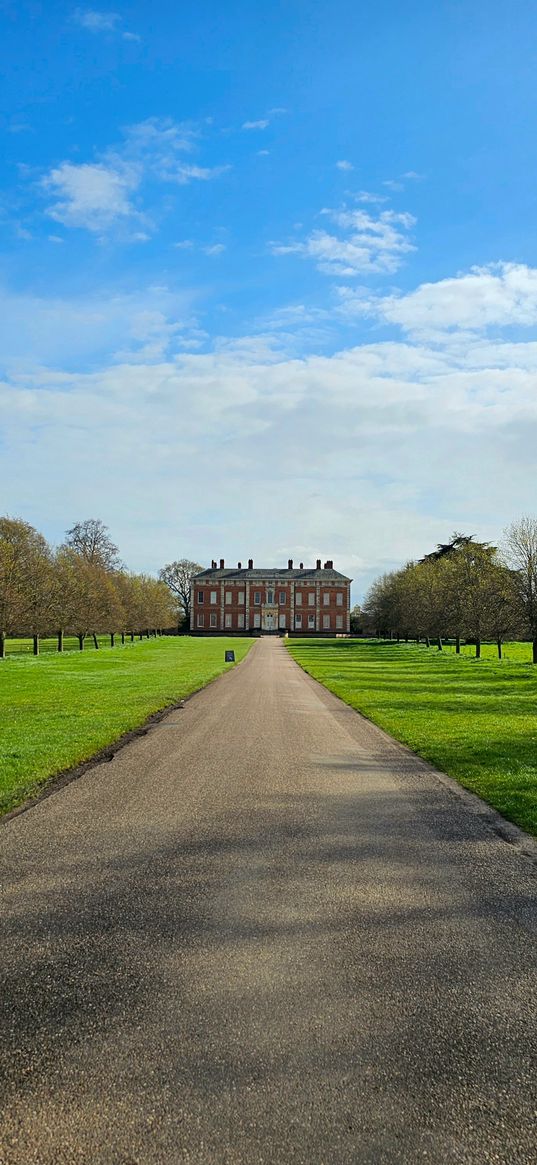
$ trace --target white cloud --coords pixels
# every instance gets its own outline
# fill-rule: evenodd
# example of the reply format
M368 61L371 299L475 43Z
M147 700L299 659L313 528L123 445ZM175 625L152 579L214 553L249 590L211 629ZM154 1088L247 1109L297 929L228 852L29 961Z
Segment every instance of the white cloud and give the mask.
M115 31L121 19L118 13L76 8L73 14L73 19L82 27L92 32L106 32Z
M168 181L174 181L182 185L198 180L205 181L211 180L220 176L231 168L228 164L211 167L202 167L190 164L182 164L176 166L174 174L169 173L166 177Z
M226 250L225 244L221 243L217 243L205 246L203 249L204 253L209 256L216 256L222 253Z
M356 295L349 289L341 289L340 294L346 314L375 315L411 334L444 337L447 332L455 332L455 338L462 331L481 331L488 328L500 328L512 326L527 327L537 325L537 269L514 263L500 263L482 267L474 267L469 272L433 283L425 283L406 295L394 295L372 298L363 293Z
M104 232L119 219L126 219L137 214L129 196L139 183L139 175L131 168L116 169L100 163L83 163L78 165L65 161L51 171L43 181L43 187L54 194L58 199L46 210L50 217L70 227L81 227L96 232Z
M458 343L430 344L424 339L367 343L326 356L288 357L267 334L222 339L211 352L198 353L193 346L203 341L187 303L180 304L166 288L156 287L137 297L107 295L90 300L51 302L5 297L0 306L1 342L8 355L18 356L10 379L0 388L3 449L0 483L5 507L44 527L48 536L59 538L66 527L85 513L98 513L111 528L131 566L152 569L185 552L203 562L216 553L274 564L277 551L311 560L321 553L365 583L367 575L421 553L459 527L493 539L508 520L527 509L537 434L537 340L503 342L459 332ZM519 272L516 319L535 320L530 272L523 283ZM289 330L307 320L311 309L299 303L286 310ZM28 368L28 354L48 359L49 369ZM90 371L74 371L69 352L77 362L85 354ZM180 517L175 521L173 499L181 498ZM430 449L434 449L434 481L431 475ZM47 480L46 498L37 486Z
M261 130L267 128L270 123L269 118L259 119L260 120L245 121L242 125L242 129L247 130L254 130L259 129Z
M346 160L340 160L336 162L336 166L339 170L348 172L354 169L353 165L350 161Z
M353 276L358 274L382 272L391 273L399 268L405 255L416 249L409 239L407 233L416 221L411 215L388 210L382 211L376 218L361 209L323 210L340 230L338 235L319 229L312 232L305 240L284 244L270 244L274 254L297 254L304 258L313 260L321 271L331 275Z
M208 181L216 178L229 169L229 165L201 166L183 159L196 148L198 132L194 126L174 122L171 118L150 118L125 128L123 140L117 147L108 149L94 161L79 163L64 161L50 171L41 182L42 188L53 193L57 200L46 210L51 217L67 226L84 228L101 235L130 220L137 220L146 229L129 233L131 241L145 241L150 237L147 228L150 224L131 199L145 181L154 180L185 185L195 181Z
M73 20L81 27L92 33L116 33L120 31L120 26L122 22L122 18L117 12L111 12L77 8L73 14ZM124 40L136 42L140 42L141 38L139 35L130 31L122 31L120 35Z

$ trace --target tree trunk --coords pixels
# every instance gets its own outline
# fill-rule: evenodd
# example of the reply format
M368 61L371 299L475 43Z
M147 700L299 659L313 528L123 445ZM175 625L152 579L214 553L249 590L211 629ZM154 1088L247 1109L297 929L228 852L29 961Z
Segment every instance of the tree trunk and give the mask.
M6 637L4 631L0 631L0 659L6 659Z
M443 646L442 637L440 636L438 636L438 644L437 642L438 650L440 653L443 649Z
M420 643L421 638L418 634L416 637L416 645L419 645Z
M409 635L407 632L405 635L405 643L408 644L409 640Z
M140 632L139 635L139 640L142 641L143 639L143 632Z
M428 635L425 638L426 647L429 648L430 646L430 639Z
M533 664L537 664L537 638L536 636L533 640L532 645L532 660Z
M84 650L84 638L85 638L84 634L79 634L78 636L79 646L79 650L82 651Z
M481 640L479 636L477 639L476 637L476 646L475 657L480 659L481 655Z
M131 643L134 643L135 637L135 636L134 632L131 632L130 635Z
M39 653L39 635L35 634L33 636L33 655L38 657Z
M461 643L460 636L456 636L455 646L456 654L460 654L461 650Z
M150 637L150 633L149 629L146 629L146 638L149 639Z
M125 634L123 631L121 634L121 642L123 646L125 643Z
M110 633L110 644L112 648L114 647L115 643L115 635L114 633Z
M57 648L58 652L62 653L64 649L63 638L63 629L59 629L57 636Z
M94 643L95 649L97 650L99 649L99 645L96 633L94 632L92 635Z
M501 660L502 658L502 641L501 637L497 637L497 641L498 659Z

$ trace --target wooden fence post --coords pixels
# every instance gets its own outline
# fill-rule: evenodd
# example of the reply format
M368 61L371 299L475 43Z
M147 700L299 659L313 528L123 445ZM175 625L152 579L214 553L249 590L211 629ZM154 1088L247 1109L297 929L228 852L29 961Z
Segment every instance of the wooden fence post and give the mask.
M35 634L33 636L33 655L38 657L39 653L39 635Z
M4 631L0 631L0 659L6 659L6 637Z
M58 630L57 643L57 648L58 652L63 652L64 648L63 641L63 629Z

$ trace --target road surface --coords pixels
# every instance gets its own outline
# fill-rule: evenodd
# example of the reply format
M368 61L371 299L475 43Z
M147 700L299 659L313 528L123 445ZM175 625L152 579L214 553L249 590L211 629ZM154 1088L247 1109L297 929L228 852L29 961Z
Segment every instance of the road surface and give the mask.
M427 767L299 671L278 639L261 639L245 660L149 732L0 829L2 892L2 1118L1 1165L362 1165L528 1164L537 1161L536 867L532 860L502 839Z

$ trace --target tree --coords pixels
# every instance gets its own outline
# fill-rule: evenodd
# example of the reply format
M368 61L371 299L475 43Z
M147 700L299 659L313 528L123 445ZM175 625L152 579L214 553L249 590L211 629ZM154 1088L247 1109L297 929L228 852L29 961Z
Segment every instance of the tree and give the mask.
M87 562L94 565L110 571L121 569L122 564L119 558L118 548L108 536L108 528L102 521L95 519L87 519L74 525L71 529L66 532L66 546L73 550Z
M350 631L352 635L358 635L362 634L364 621L363 614L359 605L355 605L350 612Z
M516 590L521 613L527 632L531 636L533 664L537 664L537 517L523 516L519 521L511 524L504 533L504 553L508 563L514 571Z
M1 517L0 522L0 656L4 650L5 635L9 633L17 635L29 633L37 637L44 628L50 615L53 600L52 569L50 550L43 536L24 520Z
M191 600L191 585L193 577L204 569L201 565L186 559L181 559L165 565L159 572L159 579L166 584L176 599L179 609L182 613L186 627L190 626Z

